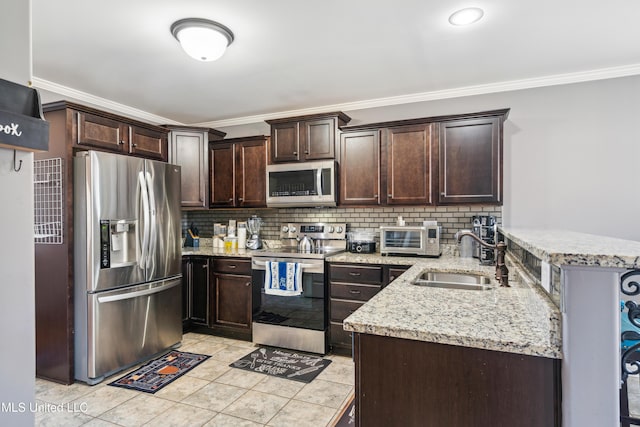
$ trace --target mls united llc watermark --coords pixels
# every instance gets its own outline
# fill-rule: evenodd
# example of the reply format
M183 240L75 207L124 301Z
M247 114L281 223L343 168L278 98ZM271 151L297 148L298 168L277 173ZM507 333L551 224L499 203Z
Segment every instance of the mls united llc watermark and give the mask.
M34 402L0 402L0 413L14 413L37 412L41 413L62 412L78 412L85 413L87 410L87 402L73 402L57 404L42 402L38 403Z

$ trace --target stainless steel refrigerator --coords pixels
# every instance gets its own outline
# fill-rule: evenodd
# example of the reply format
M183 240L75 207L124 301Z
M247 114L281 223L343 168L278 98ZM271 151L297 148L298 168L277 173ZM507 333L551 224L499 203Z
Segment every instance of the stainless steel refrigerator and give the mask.
M109 153L87 151L78 153L74 160L74 251L75 379L92 384L102 381L105 377L151 357L179 344L182 339L181 306L181 254L180 167L160 162Z

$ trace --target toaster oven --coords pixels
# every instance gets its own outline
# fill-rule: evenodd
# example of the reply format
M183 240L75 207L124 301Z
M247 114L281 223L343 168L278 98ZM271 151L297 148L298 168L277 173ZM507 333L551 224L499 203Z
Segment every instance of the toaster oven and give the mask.
M396 254L397 255L415 255L431 257L439 257L441 254L440 240L441 226L433 225L421 226L380 226L380 253L384 255Z

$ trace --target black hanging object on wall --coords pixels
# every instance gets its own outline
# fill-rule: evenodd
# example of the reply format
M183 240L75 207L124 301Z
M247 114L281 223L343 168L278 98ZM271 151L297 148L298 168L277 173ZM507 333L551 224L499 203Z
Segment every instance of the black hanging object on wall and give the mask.
M39 93L35 89L5 80L0 78L0 147L5 148L28 151L48 151L49 139L49 123L44 120ZM14 171L16 167L14 154ZM16 169L20 170L20 166Z

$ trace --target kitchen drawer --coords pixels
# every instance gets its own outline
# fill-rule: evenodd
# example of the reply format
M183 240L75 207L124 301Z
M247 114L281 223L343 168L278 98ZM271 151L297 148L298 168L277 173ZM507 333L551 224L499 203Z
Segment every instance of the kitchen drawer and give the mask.
M348 347L352 346L352 332L343 330L343 323L330 322L330 340L332 345L338 345Z
M251 263L250 259L226 258L214 258L214 264L213 268L215 273L225 273L241 275L251 275Z
M331 299L330 304L330 315L331 321L337 322L341 322L347 317L359 308L364 304L364 302L360 302L341 300Z
M330 280L332 281L381 284L383 281L383 270L381 266L347 265L338 265L332 264L330 267Z
M380 285L372 285L331 282L330 287L331 297L333 298L353 300L363 301L367 301L377 293L378 293L382 286Z

